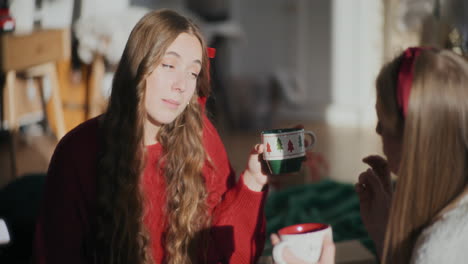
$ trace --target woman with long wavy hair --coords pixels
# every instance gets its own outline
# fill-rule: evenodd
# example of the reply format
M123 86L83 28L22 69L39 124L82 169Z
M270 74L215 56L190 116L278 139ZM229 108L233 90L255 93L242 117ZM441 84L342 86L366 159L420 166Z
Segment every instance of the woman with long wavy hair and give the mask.
M58 144L49 167L43 204L36 228L35 249L35 262L40 263L97 263L102 264L129 263L252 263L256 261L263 248L265 226L263 208L266 192L267 175L263 172L259 157L263 150L263 145L256 145L250 154L246 168L237 182L218 134L205 115L204 104L210 91L207 48L198 27L188 19L170 10L152 11L139 21L131 33L114 77L112 91L107 111L103 115L85 122L68 133Z
M382 68L376 83L377 91L376 109L378 117L377 133L382 137L383 149L388 161L379 156L369 156L363 160L372 167L361 174L356 186L361 202L361 215L383 263L466 263L468 256L466 248L468 240L468 63L464 58L450 51L416 47L409 48L401 55ZM398 176L395 189L391 186L390 171Z

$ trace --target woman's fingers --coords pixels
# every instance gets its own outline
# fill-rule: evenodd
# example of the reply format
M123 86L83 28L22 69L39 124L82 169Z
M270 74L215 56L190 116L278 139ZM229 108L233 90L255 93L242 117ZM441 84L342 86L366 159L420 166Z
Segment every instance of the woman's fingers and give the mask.
M256 148L258 154L262 154L264 151L264 145L262 144L258 144L257 143Z
M264 148L263 144L256 144L252 149L250 154L262 154L264 150Z
M369 187L373 193L379 192L382 188L382 184L380 180L376 174L372 169L368 169L364 175L366 182L369 185L365 187Z
M320 260L319 259L318 264L334 264L335 262L335 253L336 249L331 236L330 234L327 234L324 238Z
M360 175L358 183L356 183L355 188L356 191L360 200L362 205L365 206L369 207L370 203L372 199L372 192L368 190L369 186L369 184L364 175L367 172L364 172Z
M354 186L355 190L359 195L364 194L365 188L365 186L361 185L363 184L357 183Z
M272 233L270 237L271 242L273 246L274 246L280 242L280 239L278 235L274 233Z
M363 162L367 164L374 170L377 175L377 176L381 182L382 186L386 192L392 192L391 179L390 174L390 170L388 166L388 162L382 157L377 155L372 155L363 159Z
M365 157L362 161L370 166L376 173L384 175L388 174L391 172L389 170L387 161L382 157L377 155L370 155L372 156Z
M384 195L384 192L382 188L382 184L372 169L368 169L360 174L358 181L355 186L355 189L358 195L360 200L367 205L371 202L371 200L376 198L376 196L380 195Z

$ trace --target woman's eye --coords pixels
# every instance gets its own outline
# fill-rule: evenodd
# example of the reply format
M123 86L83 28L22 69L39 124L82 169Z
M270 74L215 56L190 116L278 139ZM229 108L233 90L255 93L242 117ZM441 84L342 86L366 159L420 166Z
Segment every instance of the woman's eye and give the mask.
M191 73L192 77L196 79L198 78L199 74L195 73Z
M173 65L167 64L162 64L162 67L165 68L173 69L175 67Z

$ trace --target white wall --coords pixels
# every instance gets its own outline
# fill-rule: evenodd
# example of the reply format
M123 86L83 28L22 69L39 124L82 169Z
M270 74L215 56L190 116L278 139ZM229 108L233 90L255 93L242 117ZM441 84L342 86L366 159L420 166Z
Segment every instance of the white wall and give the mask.
M255 78L265 83L273 77L276 70L280 68L294 69L302 74L302 80L305 84L306 92L304 103L290 104L283 102L278 110L278 117L283 119L316 120L325 120L333 124L357 126L364 125L375 125L374 100L374 83L376 75L382 63L383 45L382 41L383 23L383 5L381 0L235 0L231 1L233 19L240 23L245 33L245 40L231 43L231 75L235 78Z
M383 28L384 15L382 1L370 0L333 0L332 9L332 65L331 72L332 80L331 84L332 96L332 101L326 116L327 121L333 124L356 125L361 126L374 125L376 120L374 107L375 103L375 79L382 64L383 52Z
M330 102L330 48L331 6L329 0L259 0L255 1L243 0L232 1L233 19L239 21L246 35L245 41L237 42L232 45L232 75L236 78L252 77L266 83L274 77L274 73L279 69L294 70L299 72L306 89L304 101L296 104L283 102L278 110L278 117L283 118L289 118L293 116L297 119L303 119L307 120L324 118L322 109Z

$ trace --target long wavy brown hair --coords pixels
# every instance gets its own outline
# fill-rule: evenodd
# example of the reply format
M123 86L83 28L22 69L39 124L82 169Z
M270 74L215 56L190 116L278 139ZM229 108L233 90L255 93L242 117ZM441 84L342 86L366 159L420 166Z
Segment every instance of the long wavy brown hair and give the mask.
M407 115L404 119L396 104L396 85L401 57L396 58L382 69L377 80L377 103L381 105L382 113L389 124L385 125L395 128L395 136L402 136L402 147L401 160L398 172L398 182L391 208L385 239L382 259L384 263L410 263L414 246L421 232L432 223L438 214L445 208L454 202L466 188L468 181L468 100L468 63L461 57L450 51L425 50L415 59L413 80Z
M196 252L204 252L204 237L199 235L210 223L206 202L207 193L202 172L207 156L202 143L203 111L197 99L208 96L210 89L206 46L198 27L188 19L171 10L161 10L148 13L137 24L131 33L114 77L110 101L102 122L103 140L102 152L99 157L97 187L97 227L94 257L96 263L105 264L126 263L153 263L150 244L151 239L143 223L145 199L141 184L146 158L143 136L144 122L147 117L144 105L146 79L157 66L169 45L182 33L188 33L198 38L202 47L202 69L197 80L197 86L195 94L186 108L172 123L163 125L155 137L163 148L163 156L160 162L167 186L165 210L168 224L165 234L166 263L196 263L199 259Z

